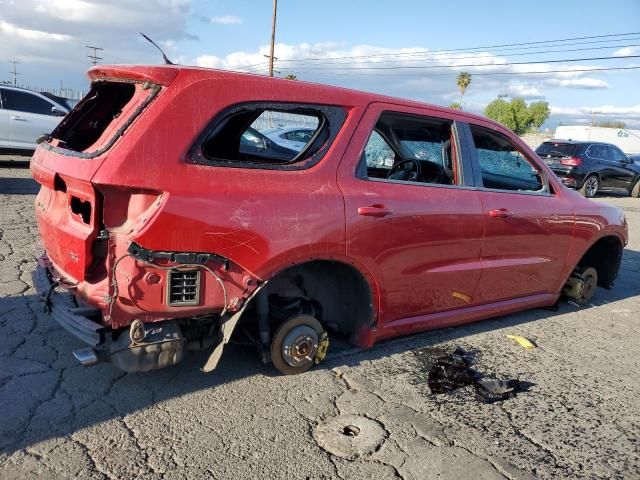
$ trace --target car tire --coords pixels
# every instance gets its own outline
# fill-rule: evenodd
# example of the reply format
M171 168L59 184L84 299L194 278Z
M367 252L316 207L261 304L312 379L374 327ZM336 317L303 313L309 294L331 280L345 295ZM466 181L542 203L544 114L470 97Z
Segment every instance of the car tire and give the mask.
M328 344L327 335L319 321L315 317L308 315L298 315L287 320L279 326L272 340L270 350L272 363L279 372L286 375L292 375L305 372L324 358Z
M597 193L599 186L599 179L597 175L593 174L587 177L583 183L582 187L579 190L582 195L588 198L593 198Z
M640 179L637 179L630 192L631 197L636 198L640 197Z

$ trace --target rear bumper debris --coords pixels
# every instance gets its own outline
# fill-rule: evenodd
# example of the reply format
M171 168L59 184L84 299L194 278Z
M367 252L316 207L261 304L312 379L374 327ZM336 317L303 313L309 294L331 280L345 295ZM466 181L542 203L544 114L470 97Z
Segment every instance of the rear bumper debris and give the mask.
M45 256L38 258L38 266L32 274L33 282L38 295L44 305L45 311L66 330L88 345L96 347L104 343L106 330L104 326L90 318L101 314L100 310L77 305L72 294L57 292L55 289L57 285L52 279L49 269L49 259Z

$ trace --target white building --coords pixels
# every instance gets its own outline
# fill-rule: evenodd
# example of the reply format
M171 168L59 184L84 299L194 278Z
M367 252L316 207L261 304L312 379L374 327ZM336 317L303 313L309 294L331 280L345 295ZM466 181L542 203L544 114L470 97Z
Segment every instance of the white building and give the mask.
M554 139L589 141L597 141L609 143L616 145L628 155L640 153L640 130L625 129L584 126L557 126Z

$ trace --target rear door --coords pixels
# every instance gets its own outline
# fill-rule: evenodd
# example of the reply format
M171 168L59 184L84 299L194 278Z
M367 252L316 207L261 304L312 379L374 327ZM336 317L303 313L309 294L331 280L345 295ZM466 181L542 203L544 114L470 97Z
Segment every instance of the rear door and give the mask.
M3 106L9 113L10 140L16 147L25 148L35 148L37 138L44 134L49 134L57 125L62 117L55 116L52 110L54 104L34 93L11 89L3 89Z
M631 189L633 182L636 176L636 171L629 167L630 164L626 155L618 148L612 145L606 147L609 151L609 156L611 163L611 167L613 171L611 180L612 186L628 190Z
M464 170L456 158L459 144L454 121L425 110L378 103L369 107L351 142L339 169L338 182L344 196L346 213L347 254L366 268L376 278L380 291L380 319L384 322L467 306L474 303L474 292L481 274L480 256L483 228L482 208L478 191L465 187ZM416 176L414 161L421 164L421 174Z
M0 146L5 148L10 147L10 131L9 120L10 112L3 108L3 101L2 101L4 89L0 87Z
M573 208L569 202L550 190L544 171L538 163L539 159L529 153L524 146L504 133L472 124L470 128L474 147L469 153L476 167L476 178L483 206L485 231L481 254L483 269L482 277L476 292L479 302L489 303L543 293L555 293L559 287L573 233Z

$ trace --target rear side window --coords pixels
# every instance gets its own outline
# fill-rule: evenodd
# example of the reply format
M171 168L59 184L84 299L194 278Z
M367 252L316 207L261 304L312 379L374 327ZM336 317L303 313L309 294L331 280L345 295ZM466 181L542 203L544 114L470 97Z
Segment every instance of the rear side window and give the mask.
M335 107L295 104L261 104L234 105L217 117L203 133L191 152L190 161L194 163L240 167L297 169L304 168L316 163L330 146L346 117L346 112L339 107Z
M541 156L550 157L559 157L557 158L570 157L575 155L577 149L577 145L573 144L559 143L545 142L536 149L536 153Z
M85 158L91 158L104 152L123 134L125 130L141 112L153 99L161 87L151 84L120 81L99 81L93 83L89 92L64 119L52 133L48 148L61 149L66 151L79 152L78 156Z
M49 115L53 115L52 109L53 105L52 104L36 95L30 93L7 89L1 89L2 99L2 105L4 109L36 114Z
M544 185L541 173L511 142L508 138L503 135L493 131L479 127L471 126L472 133L484 188L525 192L539 192L544 190Z

